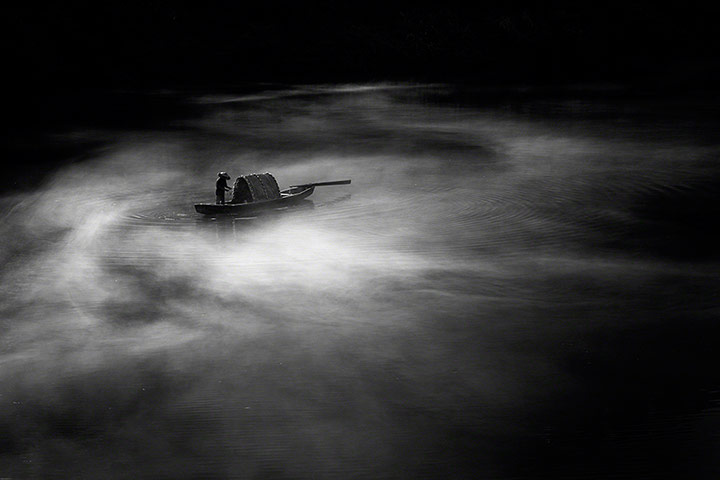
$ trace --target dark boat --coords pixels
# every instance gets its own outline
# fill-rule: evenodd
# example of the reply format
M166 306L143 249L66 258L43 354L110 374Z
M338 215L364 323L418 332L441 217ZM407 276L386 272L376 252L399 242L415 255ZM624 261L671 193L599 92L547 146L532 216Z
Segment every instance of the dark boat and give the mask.
M314 186L296 186L280 191L280 198L244 203L235 204L231 203L222 204L206 203L195 204L195 210L199 213L207 215L228 214L242 214L255 212L261 210L285 207L298 203L312 194L314 190Z
M351 183L351 180L339 180L341 181L320 182L308 184L290 186L290 188L279 191L279 197L238 203L228 203L224 204L206 203L195 204L195 210L199 213L207 215L230 214L236 215L253 213L261 210L281 208L293 205L298 203L313 193L316 186L342 185ZM236 183L236 190L241 179L246 180L256 181L259 175L253 174L252 176L240 177ZM277 187L274 194L278 194Z

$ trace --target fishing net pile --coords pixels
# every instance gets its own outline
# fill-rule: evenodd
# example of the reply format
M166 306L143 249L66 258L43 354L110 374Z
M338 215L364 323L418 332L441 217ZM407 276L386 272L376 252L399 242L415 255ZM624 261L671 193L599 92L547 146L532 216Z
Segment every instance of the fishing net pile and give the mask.
M278 185L274 177L269 173L262 173L260 174L251 174L238 177L235 182L233 187L231 203L244 203L269 200L280 198L280 193Z

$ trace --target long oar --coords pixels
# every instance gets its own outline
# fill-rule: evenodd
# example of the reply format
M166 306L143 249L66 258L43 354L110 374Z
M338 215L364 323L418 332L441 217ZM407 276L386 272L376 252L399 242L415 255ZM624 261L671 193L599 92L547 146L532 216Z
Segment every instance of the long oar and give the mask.
M290 188L299 187L323 186L338 185L350 184L351 180L349 179L347 180L332 181L326 182L321 182L305 184L295 185L291 185Z

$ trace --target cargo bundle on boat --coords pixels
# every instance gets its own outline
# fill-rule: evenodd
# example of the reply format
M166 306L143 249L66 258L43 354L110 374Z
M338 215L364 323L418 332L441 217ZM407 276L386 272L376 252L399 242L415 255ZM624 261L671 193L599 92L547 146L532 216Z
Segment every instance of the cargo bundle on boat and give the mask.
M280 188L272 174L266 172L259 174L251 174L238 177L235 182L233 188L232 198L230 203L235 204L273 200L281 198Z

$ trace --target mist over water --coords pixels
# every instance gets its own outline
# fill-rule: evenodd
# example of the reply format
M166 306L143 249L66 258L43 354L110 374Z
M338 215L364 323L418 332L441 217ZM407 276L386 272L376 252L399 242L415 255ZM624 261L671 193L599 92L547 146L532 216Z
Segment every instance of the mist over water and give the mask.
M8 194L0 199L2 352L0 356L0 476L14 478L534 478L643 478L684 473L707 479L717 472L720 386L714 341L718 332L718 237L713 228L720 212L720 174L716 111L705 105L707 115L692 115L646 102L544 99L504 104L458 94L450 86L344 85L241 94L188 96L182 100L199 108L195 117L174 119L164 130L72 130L65 137L105 142L85 161L65 164L32 192ZM301 206L248 217L206 218L194 213L193 203L213 201L215 174L222 169L236 175L271 171L281 185L351 178L351 186L321 187Z

